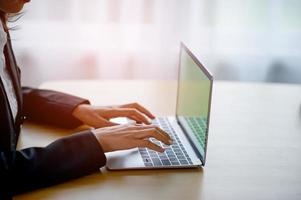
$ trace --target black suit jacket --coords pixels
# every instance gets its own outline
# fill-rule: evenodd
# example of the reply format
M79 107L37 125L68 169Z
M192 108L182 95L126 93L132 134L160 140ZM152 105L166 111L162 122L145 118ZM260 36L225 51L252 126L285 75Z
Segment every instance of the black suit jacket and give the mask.
M99 168L105 165L106 159L102 149L95 137L90 131L86 131L72 135L58 140L43 148L34 147L20 150L16 150L17 143L21 125L26 118L32 121L69 128L74 128L82 123L72 116L72 112L77 105L84 103L89 103L87 100L77 97L54 91L20 87L20 71L16 63L9 38L4 50L6 60L6 64L16 92L18 107L17 119L14 121L2 80L0 78L0 199L9 199L13 195L34 189L54 184L92 173L99 170Z

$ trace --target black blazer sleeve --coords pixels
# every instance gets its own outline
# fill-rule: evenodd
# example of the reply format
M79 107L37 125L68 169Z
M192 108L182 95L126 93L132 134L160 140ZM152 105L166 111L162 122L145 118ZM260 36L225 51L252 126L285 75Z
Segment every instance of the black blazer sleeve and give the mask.
M43 148L29 148L18 151L0 152L0 183L1 185L0 190L5 190L0 192L0 199L6 199L1 195L5 194L10 196L16 194L38 188L47 186L89 174L96 171L106 163L106 158L102 149L94 135L90 131L86 131L60 139Z
M9 103L4 90L3 84L0 84L0 200L5 199L9 199L15 194L58 183L89 174L95 171L106 164L106 158L101 146L94 135L89 130L59 139L45 147L34 147L20 150L16 150L16 145L21 123L25 116L30 120L41 123L69 128L74 128L82 123L71 115L73 111L79 104L90 103L85 99L62 93L49 90L43 90L28 88L21 88L20 81L20 76L12 50L10 39L8 41L4 51L7 66L13 81L19 108L16 121L14 121L9 107Z
M71 95L55 91L49 90L34 89L27 87L22 87L23 101L23 114L27 119L38 123L42 123L57 126L68 128L74 128L82 124L79 120L72 116L73 110L80 104L89 104L89 101L85 99Z

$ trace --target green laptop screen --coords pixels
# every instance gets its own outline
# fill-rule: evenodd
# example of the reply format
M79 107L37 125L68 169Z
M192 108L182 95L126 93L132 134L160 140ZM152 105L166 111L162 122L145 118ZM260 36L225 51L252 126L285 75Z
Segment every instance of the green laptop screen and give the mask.
M183 46L181 50L180 61L179 83L178 88L177 113L177 117L183 127L191 140L203 158L204 160L205 154L207 131L207 123L209 111L211 90L211 81L203 70L204 68L201 64L197 64Z

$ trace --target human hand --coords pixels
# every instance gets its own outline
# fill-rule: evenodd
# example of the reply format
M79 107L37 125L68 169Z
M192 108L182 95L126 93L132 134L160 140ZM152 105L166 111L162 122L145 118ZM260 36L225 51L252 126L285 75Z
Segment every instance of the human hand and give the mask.
M126 117L131 119L134 120L139 123L150 124L149 119L147 118L153 119L155 118L153 114L152 114L146 109L144 107L137 103L131 103L129 104L122 105L116 106L108 106L106 107L94 106L87 104L81 104L75 108L75 109L72 114L75 117L84 123L90 126L97 128L118 125L118 124L108 121L112 118L121 117Z
M120 150L124 150L133 148L138 147L146 147L153 150L160 152L165 152L163 148L151 142L148 138L154 138L168 145L172 145L172 140L168 134L158 127L154 125L132 125L126 124L128 125L121 125L108 127L97 129L93 129L92 132L95 136L105 152L110 152Z

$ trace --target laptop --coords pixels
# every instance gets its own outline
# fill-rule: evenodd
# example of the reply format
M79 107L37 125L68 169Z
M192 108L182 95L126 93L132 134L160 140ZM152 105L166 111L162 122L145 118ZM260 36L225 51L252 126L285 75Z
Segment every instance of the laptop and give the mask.
M152 142L165 148L165 152L161 153L145 148L138 148L107 153L107 163L106 167L110 170L146 169L167 168L195 168L205 166L207 148L211 101L212 93L213 77L209 72L182 42L180 48L179 70L177 95L176 116L159 117L153 120L153 124L157 125L169 134L173 140L173 144L169 146L153 138L150 139Z

